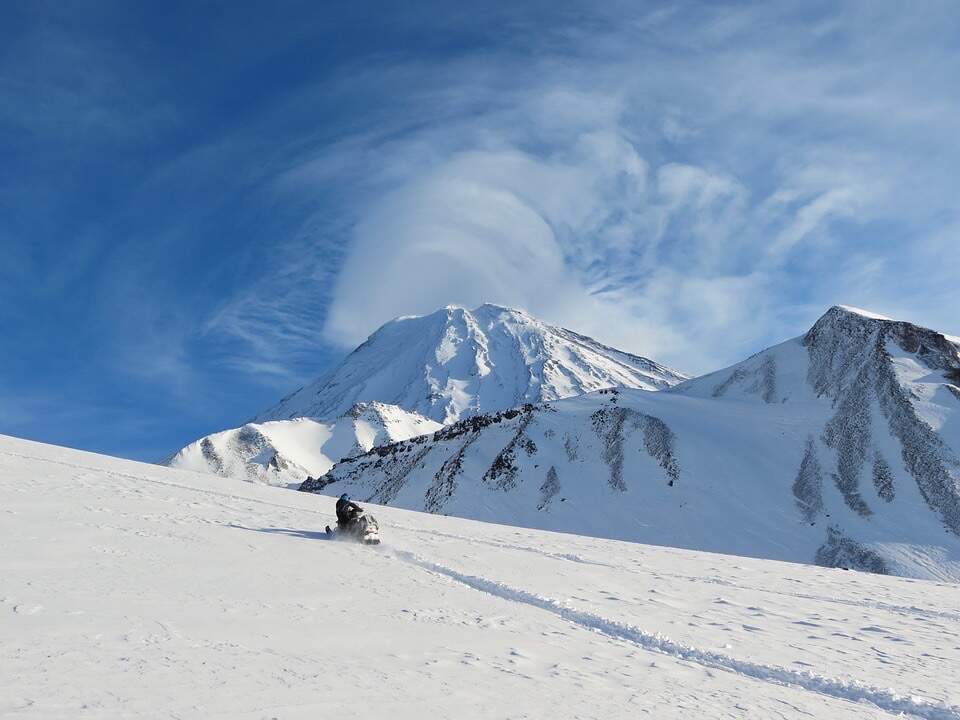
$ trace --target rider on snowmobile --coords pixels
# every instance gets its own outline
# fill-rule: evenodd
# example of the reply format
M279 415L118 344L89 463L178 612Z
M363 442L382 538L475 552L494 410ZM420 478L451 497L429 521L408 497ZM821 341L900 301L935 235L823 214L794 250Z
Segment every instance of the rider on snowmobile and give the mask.
M378 523L374 518L366 513L362 507L351 501L349 495L344 492L336 503L337 525L336 535L352 537L368 545L376 545L380 543ZM333 537L334 533L328 525L325 530L328 537Z
M345 493L341 495L336 504L336 512L339 530L349 530L356 518L363 512L363 508L356 503L352 502L348 494Z

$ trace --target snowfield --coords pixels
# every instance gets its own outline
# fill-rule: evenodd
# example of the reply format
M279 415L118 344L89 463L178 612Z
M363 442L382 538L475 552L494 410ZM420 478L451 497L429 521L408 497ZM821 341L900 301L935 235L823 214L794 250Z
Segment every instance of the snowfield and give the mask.
M322 718L327 717L454 718L854 718L960 718L960 587L949 584L657 547L489 524L388 508L375 508L386 544L376 548L325 539L321 528L333 520L333 499L0 437L0 716L7 718Z

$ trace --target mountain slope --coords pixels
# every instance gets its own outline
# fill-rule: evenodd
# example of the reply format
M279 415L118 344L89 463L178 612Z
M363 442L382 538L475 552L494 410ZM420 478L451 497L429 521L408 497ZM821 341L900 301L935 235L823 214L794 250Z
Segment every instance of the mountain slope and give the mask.
M249 423L240 428L223 431L197 440L168 458L163 464L176 468L210 473L274 485L300 485L307 477L323 475L339 459L363 453L375 446L435 431L441 427L439 423L399 408L378 403L363 403L356 405L335 420L325 422L309 418L261 423Z
M637 545L377 508L386 544L377 548L324 540L319 528L333 519L332 499L0 437L0 668L0 715L5 718L156 717L304 718L355 716L407 718L575 717L619 720L646 714L656 718L808 717L877 719L900 715L941 720L960 719L954 670L960 663L960 591L956 586Z
M257 417L256 422L304 417L336 417L357 402L374 401L393 404L446 424L470 415L507 409L528 402L550 401L616 385L652 390L665 388L684 380L684 376L655 362L608 347L578 333L548 325L520 311L493 305L484 305L472 311L452 306L423 317L401 317L384 325L328 375L284 398L280 403Z
M802 337L778 345L732 367L659 393L613 390L471 418L426 436L381 448L337 464L325 477L303 484L304 491L345 491L370 501L478 519L680 547L960 581L960 348L941 333L835 306Z

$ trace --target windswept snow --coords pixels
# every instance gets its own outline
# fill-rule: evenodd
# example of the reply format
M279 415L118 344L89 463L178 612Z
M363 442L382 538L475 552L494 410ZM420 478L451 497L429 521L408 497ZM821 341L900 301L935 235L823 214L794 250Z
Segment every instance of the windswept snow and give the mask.
M375 507L386 543L378 548L326 540L320 529L331 520L334 500L0 437L0 716L7 718L217 717L294 719L355 715L420 720L424 717L703 718L758 717L887 718L895 715L943 720L960 718L955 670L960 662L960 587L950 585L579 537Z

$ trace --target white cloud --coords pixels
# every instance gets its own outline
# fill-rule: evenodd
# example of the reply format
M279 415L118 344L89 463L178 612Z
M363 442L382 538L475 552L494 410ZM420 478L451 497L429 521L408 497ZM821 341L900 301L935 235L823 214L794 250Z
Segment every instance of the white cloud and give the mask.
M930 221L954 222L958 211L950 199L952 137L960 112L942 52L916 50L918 33L946 48L949 39L931 19L903 22L871 6L853 4L813 11L800 3L774 7L682 7L625 20L623 5L607 21L543 33L543 43L465 57L439 67L394 65L386 73L407 101L396 117L381 113L382 128L326 145L292 163L276 187L301 193L340 182L349 186L345 201L355 222L345 240L345 259L323 291L330 307L310 310L308 328L320 327L325 340L349 347L395 315L428 312L450 302L471 306L487 301L521 306L542 317L689 370L707 370L804 329L818 312L866 282L870 305L898 305L896 274L920 275L935 262L921 248L938 244ZM273 282L274 301L254 303L251 317L300 328L295 294ZM918 322L937 316L935 300L910 305ZM327 242L299 262L312 268L329 248ZM895 239L909 235L913 248Z
M544 158L513 149L463 152L419 174L368 205L350 243L350 252L335 284L324 335L348 347L359 343L380 324L398 315L426 313L451 302L472 307L488 301L522 307L549 321L564 324L609 343L657 357L690 357L695 346L722 337L727 345L754 331L765 313L758 313L749 295L763 292L763 278L752 274L718 274L708 257L722 253L722 244L742 220L746 192L735 180L691 165L668 164L658 169L651 185L647 164L622 134L596 129L571 138L568 146ZM681 223L691 239L673 240L668 252L656 253L671 220ZM677 246L687 242L697 258L693 264L675 256Z
M350 254L337 279L326 328L328 338L349 345L358 343L381 323L397 315L429 312L448 303L475 306L487 301L517 305L543 316L557 315L556 308L597 304L578 280L576 269L568 265L560 234L602 222L601 214L607 210L597 189L607 179L599 170L605 168L610 140L592 136L573 149L571 158L544 161L518 151L460 153L423 176L374 201L367 209L354 234ZM619 166L629 175L643 170L629 155Z

